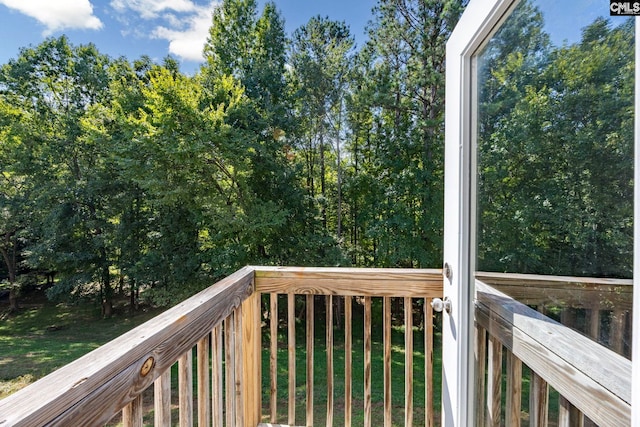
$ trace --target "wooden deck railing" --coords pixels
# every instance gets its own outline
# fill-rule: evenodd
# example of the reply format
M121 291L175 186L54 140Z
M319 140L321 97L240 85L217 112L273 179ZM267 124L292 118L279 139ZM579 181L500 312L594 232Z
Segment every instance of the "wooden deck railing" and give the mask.
M430 300L442 294L441 270L427 270L246 267L159 316L7 398L0 400L0 426L90 426L120 423L126 427L148 425L213 426L256 426L263 422L296 425L414 425L419 415L421 425L434 426L434 381L433 377L434 331ZM519 426L526 412L531 426L546 426L551 410L550 387L559 392L558 426L588 425L590 419L602 426L629 426L631 362L478 280L476 305L478 426ZM517 281L540 286L558 286L542 278L518 277ZM522 286L503 276L486 277L498 286ZM627 293L624 283L596 285L619 286L610 295ZM424 354L424 366L417 369L415 354ZM424 398L416 399L416 388L424 388ZM524 294L537 299L531 285ZM414 377L417 370L424 371L424 378ZM528 408L522 398L529 391ZM424 346L416 349L415 339ZM425 403L415 408L414 401Z
M259 420L259 408L254 406L259 396L259 382L255 375L259 358L259 302L254 291L254 271L250 268L244 268L153 319L6 398L0 401L0 426L102 426L121 413L123 426L143 426L145 390L153 385L154 414L155 426L171 426L171 368L177 361L179 426L193 425L194 412L198 419L198 425L209 425L208 417L213 417L214 425L221 425L223 411L226 419L226 425L256 425ZM197 351L197 396L193 395L193 348ZM226 367L224 376L225 390L222 389L222 358ZM210 358L212 372L210 384L208 370Z
M528 304L539 307L569 303L590 310L592 324L599 324L603 309L621 310L628 303L631 290L629 281L618 281L606 279L585 279L479 273L476 280L477 296L476 302L477 426L520 426L524 413L528 413L529 426L549 426L552 405L550 387L557 395L557 425L561 427L594 425L615 427L631 425L631 361L619 354L595 343L587 337L588 331L584 335L557 322L528 306L513 299L513 294ZM509 296L488 285L484 281L509 292ZM522 397L528 390L529 396L528 409ZM622 324L614 324L612 328L621 328ZM623 332L611 334L621 336Z
M434 426L433 395L433 313L430 303L432 298L442 296L442 270L274 268L256 268L256 292L269 295L269 341L270 345L268 422L273 423L285 423L289 425L338 425L351 426L354 412L360 412L365 426L392 426L392 415L397 425L414 426L414 393L416 380L425 385L424 406L418 411L425 416L422 425ZM400 373L392 371L392 304L401 305L403 314L394 320L404 331L404 345L398 350L405 353ZM336 363L334 327L337 322L343 325L344 393L336 397L337 368ZM303 399L304 411L297 416L296 388L301 382L296 373L296 354L299 349L304 349L306 371L303 387L305 391ZM353 395L353 353L363 356L363 400L355 405ZM362 347L353 347L353 310L354 298L362 306L363 316ZM382 329L382 372L372 371L373 327ZM287 385L278 387L278 348L281 343L279 336L286 337L287 359L283 364L287 371ZM424 335L422 348L414 349L414 309L421 306L420 321ZM315 396L317 368L319 364L326 366L326 388L321 399ZM404 382L404 408L393 408L392 382ZM414 350L424 354L424 378L414 379ZM382 301L381 324L374 325L372 310L375 300ZM296 333L296 316L294 312L296 306L302 306L305 320ZM373 390L373 375L383 377L383 390ZM325 329L324 345L314 339L318 327ZM314 355L318 354L317 346L322 346L326 361L314 360ZM278 301L286 297L286 313L280 313ZM305 336L305 345L296 345L296 335ZM342 307L340 320L334 316L334 306ZM373 414L374 403L383 405L381 413ZM382 395L382 401L374 402L373 394ZM336 407L344 408L341 414L336 413ZM281 399L285 408L278 410ZM319 400L324 407L318 412ZM279 334L280 329L286 329L286 333ZM314 418L320 411L321 417Z
M425 403L423 412L429 426L433 424L433 328L430 298L442 295L442 282L440 270L374 270L246 267L142 325L18 392L0 401L0 426L90 426L120 423L126 427L147 425L166 426L174 424L208 426L257 426L262 420L262 322L268 318L270 366L268 370L268 405L264 421L280 422L279 399L285 397L286 423L312 425L319 405L314 382L319 364L326 372L326 415L316 418L315 423L350 425L353 410L364 413L364 425L380 425L382 420L373 418L374 394L382 393L384 425L390 425L392 413L392 332L391 303L398 300L404 303L405 346L400 350L405 352L405 367L393 382L405 381L405 407L400 409L407 427L412 425L414 410L413 345L414 299L422 301L425 361ZM340 322L344 328L344 395L338 398L345 410L343 415L336 415L335 390L338 357L334 353L333 304L344 304ZM383 323L384 333L382 373L372 371L372 300L383 299ZM287 327L288 383L286 394L277 384L280 324ZM351 354L364 355L364 396L361 408L355 408L351 378L355 375ZM352 342L354 297L364 306L363 348L355 348ZM296 377L296 355L305 352L306 361L303 403L297 405L297 390L300 379ZM324 324L326 364L314 361L315 327ZM307 337L304 346L296 346L295 309L303 303L306 315L303 336ZM384 375L383 391L372 390L373 376ZM286 298L287 312L280 318L278 299ZM318 298L325 299L324 312L314 309ZM270 301L263 314L261 303L263 293ZM305 406L305 416L296 416L296 407Z

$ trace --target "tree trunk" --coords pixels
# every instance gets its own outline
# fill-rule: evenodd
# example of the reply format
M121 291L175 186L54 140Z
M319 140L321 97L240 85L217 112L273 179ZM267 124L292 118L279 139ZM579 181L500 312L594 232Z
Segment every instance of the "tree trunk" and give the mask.
M339 244L341 243L342 233L342 179L341 156L341 148L340 150L341 142L342 106L342 100L341 98L339 109L337 128L336 148L337 162L337 228L336 232Z
M5 242L4 246L0 248L8 272L9 286L9 293L10 311L13 312L19 310L18 295L19 291L17 283L17 258L15 245L13 239L14 233L7 232L4 237Z
M110 277L109 268L106 250L105 248L101 248L102 274L101 280L102 284L102 313L104 318L108 318L112 316L113 312L113 290L110 284Z
M320 161L320 167L321 189L321 195L323 199L323 203L321 207L321 213L323 224L325 230L327 229L327 225L326 200L326 190L325 167L324 142L323 130L321 128L319 149Z
M19 310L18 295L17 289L16 289L15 285L10 286L9 294L10 312L15 312Z
M133 314L137 309L137 288L136 284L135 279L131 279L130 298L130 305L129 312Z

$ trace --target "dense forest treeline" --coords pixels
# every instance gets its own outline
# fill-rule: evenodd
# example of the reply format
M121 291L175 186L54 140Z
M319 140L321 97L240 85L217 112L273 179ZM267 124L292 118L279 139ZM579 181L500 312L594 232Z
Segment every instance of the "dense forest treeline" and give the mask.
M134 305L140 290L156 304L172 304L246 264L401 267L439 267L442 254L444 139L444 87L445 43L468 1L464 0L380 0L373 12L367 45L356 47L347 24L316 16L288 37L276 5L269 3L259 12L255 0L225 0L214 11L204 54L206 61L194 77L182 74L175 60L108 58L91 45L73 46L64 35L24 49L0 69L0 251L4 258L0 273L15 305L20 288L32 282L34 273L55 272L56 282L48 291L53 298L96 298L108 316L116 292L129 292ZM532 85L524 79L514 92L492 94L496 107L487 123L502 123ZM602 22L593 43L609 43L615 32ZM484 130L497 139L507 126L495 126ZM482 254L486 257L499 246L497 234ZM582 46L558 48L546 44L545 49L581 50ZM505 245L495 259L500 261L512 246ZM557 71L550 67L544 74L551 80ZM513 135L504 135L502 141L508 144ZM621 192L631 184L620 181Z
M629 19L611 20L599 17L582 29L580 41L555 47L545 29L543 16L532 1L522 1L479 57L478 175L478 268L482 270L573 276L628 278L633 277L633 214L635 39L634 22Z

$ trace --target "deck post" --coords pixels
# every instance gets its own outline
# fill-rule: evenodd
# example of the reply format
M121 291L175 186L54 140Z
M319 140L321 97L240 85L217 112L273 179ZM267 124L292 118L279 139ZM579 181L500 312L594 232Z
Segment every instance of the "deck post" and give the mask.
M243 376L241 393L244 397L244 403L243 408L245 425L250 426L255 426L260 422L261 412L261 341L260 318L260 293L254 293L242 303L242 337L243 367L242 372Z

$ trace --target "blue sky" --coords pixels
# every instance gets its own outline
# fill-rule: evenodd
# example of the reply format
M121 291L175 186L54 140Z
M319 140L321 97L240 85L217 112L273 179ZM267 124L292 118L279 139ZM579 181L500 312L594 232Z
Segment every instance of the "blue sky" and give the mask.
M202 47L205 41L212 11L219 1L205 0L0 0L0 65L18 56L20 47L36 46L47 37L66 34L74 45L94 43L101 53L114 57L124 56L132 60L145 54L159 61L169 53L181 61L181 69L187 73L193 73L200 63ZM358 44L363 44L366 39L364 28L370 19L375 0L274 0L285 19L286 30L289 34L305 23L313 16L320 15L349 24ZM261 11L266 0L258 0L258 6Z

